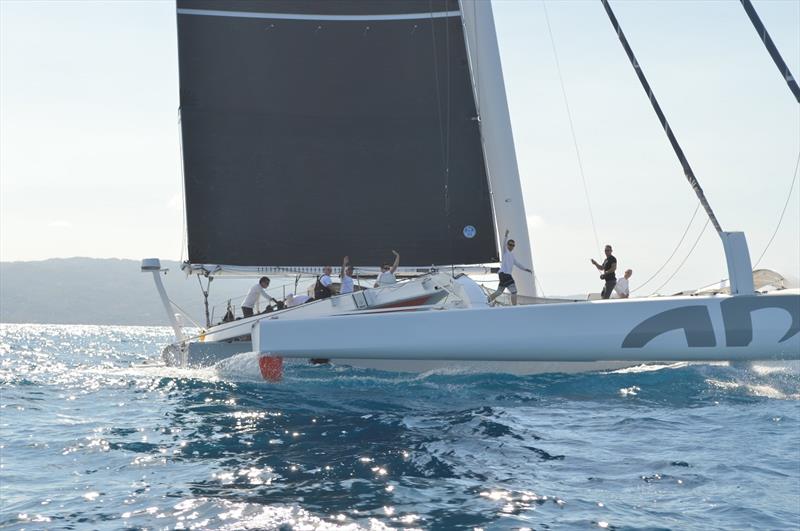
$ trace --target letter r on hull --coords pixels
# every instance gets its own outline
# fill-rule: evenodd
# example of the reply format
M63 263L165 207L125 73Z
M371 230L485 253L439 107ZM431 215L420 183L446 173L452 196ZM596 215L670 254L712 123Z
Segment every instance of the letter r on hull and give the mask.
M753 339L752 311L769 308L778 308L787 311L791 317L790 327L779 341L780 344L800 332L800 298L789 296L772 297L756 296L738 296L725 300L720 304L725 328L726 340L726 345L730 347L749 346Z

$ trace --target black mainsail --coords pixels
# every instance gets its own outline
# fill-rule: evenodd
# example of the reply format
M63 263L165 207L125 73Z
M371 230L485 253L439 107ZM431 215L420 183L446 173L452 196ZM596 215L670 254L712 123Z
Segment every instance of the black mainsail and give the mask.
M490 263L498 260L490 194L458 0L247 0L177 0L182 137L189 261L194 264L221 264L239 266L319 266L338 262L346 254L359 264L376 265L391 258L390 249L398 249L406 266Z

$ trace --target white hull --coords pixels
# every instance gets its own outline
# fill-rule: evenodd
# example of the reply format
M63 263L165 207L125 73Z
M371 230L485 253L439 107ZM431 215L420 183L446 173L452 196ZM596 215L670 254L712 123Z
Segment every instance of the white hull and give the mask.
M254 352L261 356L294 358L293 363L306 363L314 360L370 369L419 373L440 370L445 371L525 374L611 370L651 361L711 361L800 359L800 294L795 289L763 295L737 296L681 297L557 303L491 308L486 306L483 292L467 276L457 279L438 273L386 288L346 295L214 327L197 340L173 345L164 352L167 363L188 366L209 366L242 352ZM428 304L416 304L424 299Z
M166 349L165 361L174 365L209 366L242 352L254 352L261 356L293 358L292 363L321 362L387 371L421 373L431 371L530 374L553 372L571 373L618 369L652 361L800 360L800 296L796 289L777 293L748 296L681 297L557 303L498 308L477 305L463 309L469 298L452 307L441 306L413 307L414 311L372 310L307 314L280 312L256 318L251 326L253 339L230 341L197 341ZM407 292L417 290L411 281Z
M369 315L350 315L304 320L264 320L254 329L253 346L255 351L265 355L298 358L405 360L521 361L683 361L800 359L800 295L796 293L763 295L637 299L523 306Z

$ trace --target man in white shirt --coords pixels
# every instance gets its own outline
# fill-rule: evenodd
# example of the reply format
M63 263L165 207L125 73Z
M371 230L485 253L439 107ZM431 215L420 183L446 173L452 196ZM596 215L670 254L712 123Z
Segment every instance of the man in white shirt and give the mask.
M629 298L629 279L632 275L632 271L633 270L629 269L624 272L624 277L618 280L614 288L614 292L611 298L622 298L624 299Z
M512 239L508 239L509 229L505 232L501 266L498 273L500 281L497 290L488 297L489 304L492 304L495 299L507 288L510 292L512 305L517 305L517 289L512 274L514 265L523 270L532 273L531 269L517 261L513 254L516 242Z
M266 276L260 278L258 284L254 285L249 291L247 295L241 304L242 313L244 317L250 317L254 315L254 311L253 309L262 296L268 301L274 301L274 299L264 291L269 287L270 279Z
M397 280L394 274L399 264L400 257L399 253L394 250L391 251L395 256L395 260L391 266L388 264L383 264L381 268L381 272L378 276L374 285L374 288L391 285L397 283Z
M332 272L332 266L325 266L323 269L323 275L318 278L314 288L314 293L315 299L319 300L331 297L333 293L331 288L332 280L330 276Z
M353 271L352 265L350 265L348 256L344 256L343 261L342 268L340 272L340 294L352 293L354 290L354 282L352 277Z

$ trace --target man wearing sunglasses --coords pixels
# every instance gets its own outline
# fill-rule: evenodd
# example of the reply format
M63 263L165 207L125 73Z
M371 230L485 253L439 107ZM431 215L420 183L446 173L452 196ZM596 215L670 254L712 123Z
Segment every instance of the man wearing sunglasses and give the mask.
M604 251L606 258L602 264L599 263L593 259L591 259L591 263L601 272L600 279L605 281L605 284L601 294L602 299L609 299L614 289L617 282L615 273L617 265L617 259L612 255L613 250L611 245L606 245Z
M378 276L374 285L375 288L395 284L397 280L394 274L399 264L400 257L399 253L392 249L392 253L395 255L395 259L392 265L384 264L381 267L381 271Z
M516 242L512 239L508 239L509 230L505 231L501 266L498 273L500 282L497 290L488 297L489 304L493 304L494 300L507 289L510 291L512 305L517 305L517 289L512 274L514 265L523 270L532 273L531 269L517 261L513 254Z

